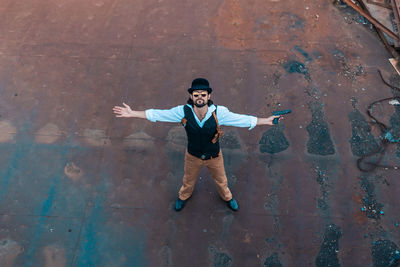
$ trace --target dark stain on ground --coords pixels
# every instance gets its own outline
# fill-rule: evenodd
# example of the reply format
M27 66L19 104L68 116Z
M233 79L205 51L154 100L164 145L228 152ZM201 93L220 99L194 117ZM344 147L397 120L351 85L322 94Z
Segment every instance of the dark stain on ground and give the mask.
M263 153L268 153L273 154L281 152L287 149L290 145L283 132L284 128L283 124L279 124L274 127L271 127L268 131L264 133L260 141L259 140L260 148L260 152Z
M310 82L311 82L311 77L306 66L302 63L298 61L294 60L292 60L283 64L284 69L288 72L290 73L294 73L296 72L304 75L305 79Z
M395 112L390 118L390 125L391 129L390 131L394 139L400 139L400 105L395 105L394 104ZM390 76L389 80L390 84L391 84L396 87L400 87L400 76L396 74ZM392 88L392 93L394 97L400 97L400 90L398 90L394 88ZM400 157L400 143L398 144L397 145L396 151L396 155L399 159Z
M308 53L299 46L295 45L297 46L294 46L294 50L295 50L301 54L306 60L305 63L309 62L313 60Z
M212 246L211 245L209 249L213 256L213 267L228 267L232 265L233 261L231 257L227 254L223 252L219 252Z
M289 30L298 29L304 30L304 21L302 18L295 14L288 12L282 12L280 18L280 20L285 22L286 25Z
M365 72L364 67L360 64L353 66L348 62L348 60L343 52L337 49L331 51L331 53L336 60L340 65L340 68L342 72L345 77L351 80L356 80L357 76L360 76L365 74Z
M307 143L308 153L313 154L325 156L335 154L335 149L332 141L330 136L328 124L325 122L325 118L323 110L323 103L315 102L310 103L310 107L312 115L312 119L311 123L307 126L307 130L309 134L309 139Z
M393 242L389 240L378 240L372 242L372 248L373 266L376 267L391 267L398 266L400 262L400 252L396 244Z
M324 239L319 253L314 264L318 267L328 267L326 266L335 267L339 267L340 265L339 260L337 256L339 249L339 239L343 236L340 228L334 224L331 224L326 227L324 235Z
M316 58L318 59L322 57L321 53L318 51L316 50L312 52L312 53L315 59Z
M307 88L303 91L309 96L317 100L321 98L323 95L321 91L321 89L320 91L317 87L311 86L313 87Z
M400 139L400 110L399 112L400 105L396 105L395 108L396 108L396 112L390 117L390 132L392 135L394 139Z
M274 86L278 85L281 75L282 74L278 72L274 72L273 75L273 86Z
M270 257L268 257L264 263L264 266L267 267L283 267L283 266L279 260L278 255L277 253L273 253Z
M351 24L353 23L366 25L366 29L372 30L372 28L369 21L354 9L346 4L344 1L340 0L334 0L333 3L340 10L344 13L344 19L346 23ZM359 36L356 37L359 38Z
M361 186L362 188L366 194L362 201L363 202L363 206L361 208L362 211L365 212L367 217L369 218L376 219L380 219L380 217L384 214L383 209L384 205L380 203L378 203L375 197L375 187L374 183L369 180L367 176L363 176L365 177L361 177Z
M317 170L317 177L316 179L320 187L322 194L322 198L321 196L318 200L318 208L319 208L324 211L326 211L329 207L327 202L328 194L329 196L328 185L328 177L323 171L319 170Z
M224 134L220 140L220 144L222 148L233 149L240 149L241 147L240 143L239 142L233 132L227 132L229 133L224 133Z
M370 126L364 117L359 111L358 109L354 109L349 115L349 119L352 127L352 136L350 140L350 143L353 155L360 157L370 153L378 149L379 145L376 141L374 137L371 133L371 128Z

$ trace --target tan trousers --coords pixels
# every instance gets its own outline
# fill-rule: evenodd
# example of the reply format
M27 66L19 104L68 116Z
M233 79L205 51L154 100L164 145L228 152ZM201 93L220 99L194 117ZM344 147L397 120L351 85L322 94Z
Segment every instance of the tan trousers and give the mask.
M192 194L199 173L203 165L205 165L211 173L214 181L217 187L219 195L223 200L228 201L232 199L232 194L228 187L228 183L223 161L222 151L220 150L218 157L206 160L203 160L194 156L190 154L186 151L185 157L184 172L183 183L180 189L179 193L179 197L181 200L185 200L189 198Z

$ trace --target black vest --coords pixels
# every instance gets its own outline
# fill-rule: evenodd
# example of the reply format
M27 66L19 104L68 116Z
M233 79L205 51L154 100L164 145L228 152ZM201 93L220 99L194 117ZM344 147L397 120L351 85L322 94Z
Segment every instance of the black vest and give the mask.
M194 113L191 108L185 105L184 110L185 117L187 121L185 127L187 135L188 141L188 153L199 158L206 159L217 157L219 153L220 148L219 141L214 144L211 142L214 136L217 131L217 125L214 116L211 116L204 124L202 128L198 125L194 116Z

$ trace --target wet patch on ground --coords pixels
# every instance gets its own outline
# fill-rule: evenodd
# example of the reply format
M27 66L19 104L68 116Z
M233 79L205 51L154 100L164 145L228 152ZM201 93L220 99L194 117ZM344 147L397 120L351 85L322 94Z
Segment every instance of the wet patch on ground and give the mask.
M288 30L304 30L305 21L299 16L295 14L288 12L282 12L280 16L280 22L283 22L279 25L284 25L284 27Z
M393 242L389 240L378 240L372 242L372 246L371 248L372 252L373 264L374 267L394 267L399 265L400 261L400 252L398 246Z
M378 149L379 145L374 136L372 135L370 126L363 115L359 111L358 109L354 109L349 115L350 123L352 127L352 136L350 142L351 148L353 155L361 157L370 153Z
M229 212L230 213L223 217L222 227L221 240L224 241L229 237L230 231L230 227L234 219L234 215L233 214Z
M309 97L311 97L317 101L324 96L327 96L326 92L324 95L321 91L321 90L316 87L313 86L313 87L306 88L304 91Z
M335 267L340 267L339 260L337 254L339 251L339 240L342 236L342 232L340 228L334 224L331 224L326 227L324 235L323 243L322 243L320 251L316 259L315 264L318 267L324 267L328 266Z
M183 126L176 126L171 128L168 132L166 139L168 148L171 149L181 152L184 151L187 145L187 136L185 130Z
M371 178L366 175L362 177L361 178L361 186L366 195L363 197L362 202L363 206L361 207L361 211L365 212L367 217L373 219L380 219L383 214L384 216L384 212L383 209L384 205L380 203L378 203L375 197L375 187L374 183L370 180Z
M212 266L215 267L229 267L233 266L233 260L227 253L219 251L213 246L211 246L210 245L209 250L212 260Z
M329 132L329 128L327 123L326 123L324 114L323 109L323 104L316 102L310 102L310 107L312 115L312 120L310 124L306 128L309 134L309 139L307 143L308 153L312 154L325 156L327 155L331 155L335 154L335 149Z
M264 266L267 267L283 267L283 266L280 261L277 253L274 253L266 259L264 263Z
M318 168L316 169L317 173L316 180L319 185L320 185L320 189L322 194L321 197L318 198L318 207L322 212L327 213L329 208L328 200L329 192L329 182L328 180L329 178L325 171L322 170Z
M331 53L334 58L339 64L341 72L346 78L355 81L359 75L360 76L365 75L365 70L363 66L361 64L351 65L345 55L341 50L335 49L331 51Z
M389 122L390 120L390 132L392 135L394 139L400 139L400 111L397 110L400 108L400 104L396 109L396 112L391 116Z
M169 246L163 246L159 253L159 255L162 260L162 266L165 267L169 267L174 265L172 263L171 250Z
M395 112L390 118L390 125L391 129L390 131L394 139L400 139L400 105L394 105L395 111ZM396 74L392 74L389 79L389 83L396 87L400 87L400 76ZM392 88L391 90L394 97L400 97L400 90L399 90ZM396 149L396 155L399 159L400 157L400 143L398 143Z
M167 192L176 194L176 190L178 190L181 185L182 179L184 172L184 162L187 140L186 133L184 127L180 126L176 126L171 128L168 132L166 139L167 142L165 146L167 152L169 164L169 171L166 176L166 179L160 180L160 184Z
M335 0L331 2L344 13L344 21L348 24L354 24L352 23L366 25L369 30L373 31L373 28L369 21L365 18L359 13L351 7L346 4L343 0Z
M232 132L227 132L226 131L220 140L220 142L221 148L234 149L241 149L241 146L239 141L235 134Z
M399 140L400 138L400 105L395 105L395 113L391 116L389 121L390 123L390 132L392 135L394 140ZM400 143L398 143L396 147L396 155L399 159L400 157Z
M284 125L282 123L270 128L268 131L264 133L260 141L259 142L259 148L261 153L268 153L273 154L281 152L287 149L290 145L284 134Z
M300 53L305 59L305 63L309 62L313 60L309 54L299 46L295 45L297 46L294 46L293 50L294 50Z
M298 73L303 74L306 80L310 82L312 80L309 72L307 67L303 63L296 60L292 60L288 61L283 64L283 68L289 73Z
M267 165L267 169L266 176L271 178L271 187L268 194L267 195L267 200L264 204L264 209L272 214L274 222L274 226L277 231L279 230L280 226L280 217L279 202L280 204L278 193L281 187L284 177L277 172L273 172L271 166Z
M335 191L336 183L338 180L338 173L337 173L341 166L341 162L336 158L332 158L320 157L316 158L314 157L310 159L311 163L311 168L313 171L313 177L319 186L320 194L318 194L317 203L318 210L325 220L326 223L330 223L331 212L330 203L330 193Z

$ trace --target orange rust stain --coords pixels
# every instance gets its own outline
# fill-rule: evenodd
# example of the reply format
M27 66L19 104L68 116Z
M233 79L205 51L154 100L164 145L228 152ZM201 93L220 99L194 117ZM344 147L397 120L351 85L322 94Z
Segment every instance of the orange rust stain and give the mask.
M353 214L353 216L352 216L354 221L358 224L366 224L368 221L367 216L360 210Z
M241 5L239 0L224 1L218 11L218 15L214 17L212 21L216 26L215 28L218 40L223 47L231 49L242 50L248 49L254 47L253 40L255 39L255 35L254 30L255 26L254 22L251 18L251 14L248 13Z
M251 234L247 232L245 235L243 242L246 243L251 243Z
M83 174L82 170L72 162L71 163L67 163L67 164L64 169L64 171L65 175L74 181L77 181Z
M353 196L352 194L352 200L357 203L362 204L362 196L358 194L354 194Z
M363 224L367 223L368 220L365 214L360 210L359 210L352 215L354 221L359 224ZM352 196L352 200L361 206L362 204L362 196L358 194L353 194Z

